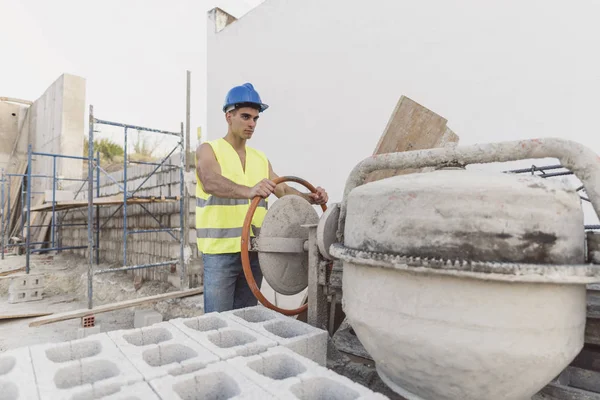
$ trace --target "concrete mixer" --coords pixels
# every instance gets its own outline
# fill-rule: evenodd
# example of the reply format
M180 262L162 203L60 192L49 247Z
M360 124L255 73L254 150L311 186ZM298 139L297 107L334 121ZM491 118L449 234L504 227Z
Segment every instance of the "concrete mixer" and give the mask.
M587 247L580 199L576 191L559 182L553 182L536 177L466 170L466 165L543 158L557 158L581 180L597 214L600 209L600 157L578 143L557 139L531 140L377 155L361 161L348 176L342 202L326 208L320 217L310 204L298 196L286 196L276 201L266 215L259 237L249 241L250 222L259 200L253 199L243 231L242 256L246 278L261 304L290 316L307 311L307 323L334 332L336 304L341 301L348 321L375 362L379 376L394 391L408 399L440 400L529 399L568 366L583 346L586 317L586 284L600 281L600 268L587 256L600 250ZM259 291L250 271L248 251L258 251L264 278L277 292L288 295L307 289L307 304L290 311L271 304ZM380 169L414 169L432 167L433 171L393 177L365 184L367 174ZM315 191L307 181L287 177L279 181L293 180Z

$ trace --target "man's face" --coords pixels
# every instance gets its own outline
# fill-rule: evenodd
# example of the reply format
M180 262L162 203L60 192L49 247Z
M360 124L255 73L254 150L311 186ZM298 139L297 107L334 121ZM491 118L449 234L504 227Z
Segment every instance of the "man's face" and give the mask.
M259 116L259 111L250 107L243 107L226 113L226 118L233 134L242 139L250 139L252 136L256 127Z

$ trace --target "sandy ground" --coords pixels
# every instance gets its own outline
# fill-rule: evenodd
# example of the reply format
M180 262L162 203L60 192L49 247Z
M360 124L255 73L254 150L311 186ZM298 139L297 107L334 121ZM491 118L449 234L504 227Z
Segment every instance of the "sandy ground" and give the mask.
M46 279L43 300L17 304L8 304L8 288L11 276L0 279L0 315L9 315L48 311L56 313L71 310L87 308L87 260L73 255L55 255L51 261L48 256L40 256L31 257L31 273L43 273ZM81 322L79 318L36 327L28 327L31 318L19 318L21 319L0 320L0 352L20 347L49 342L57 342L76 339ZM94 306L176 291L175 287L168 283L152 281L145 281L137 292L134 286L132 276L123 272L99 275L94 277ZM133 328L134 313L136 309L145 309L152 308L160 312L165 320L180 317L188 317L203 314L203 299L201 295L178 299L173 299L134 308L130 308L96 315L96 325L100 325L102 331ZM0 271L25 266L25 256L12 256L0 261ZM99 268L106 268L118 265L101 264Z

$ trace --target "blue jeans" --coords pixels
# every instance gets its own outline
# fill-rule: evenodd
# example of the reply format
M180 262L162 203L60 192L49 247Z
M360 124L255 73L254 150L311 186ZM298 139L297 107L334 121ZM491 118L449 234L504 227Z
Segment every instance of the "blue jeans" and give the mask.
M240 253L229 253L227 254L203 254L202 256L204 267L204 313L219 312L248 307L257 305L257 300L251 291L248 285L243 272ZM258 254L255 252L250 252L250 262L253 275L259 288L260 288L263 276L259 265Z

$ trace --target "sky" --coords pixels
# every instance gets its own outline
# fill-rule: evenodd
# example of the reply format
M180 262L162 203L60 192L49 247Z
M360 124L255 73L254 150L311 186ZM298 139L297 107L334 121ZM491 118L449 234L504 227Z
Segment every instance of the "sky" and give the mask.
M98 118L178 132L181 122L185 122L186 102L186 70L191 70L192 92L190 134L194 146L197 128L205 124L206 43L207 11L218 6L239 18L264 0L104 0L97 2L77 0L0 0L0 96L13 97L34 101L64 72L86 78L86 122L89 103L94 105L94 114ZM163 136L153 136L148 139L168 151L176 144L173 140L165 141ZM98 135L122 142L122 132L104 128Z

